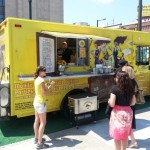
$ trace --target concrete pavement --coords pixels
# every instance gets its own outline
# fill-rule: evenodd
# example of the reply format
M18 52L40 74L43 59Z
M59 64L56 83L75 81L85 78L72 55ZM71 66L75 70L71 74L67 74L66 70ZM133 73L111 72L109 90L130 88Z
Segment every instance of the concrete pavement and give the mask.
M49 146L51 147L47 149L56 150L112 150L114 146L113 141L109 136L108 131L108 120L106 119L102 119L104 120L100 120L95 124L92 123L80 126L79 125L79 129L73 128L57 132L47 135L43 136L47 139L47 144L51 145ZM138 146L137 150L150 150L150 107L136 111L136 120L137 128L134 133L138 143ZM19 142L1 147L0 146L0 150L33 150L35 149L35 145L33 143L33 139L29 139L21 142ZM130 150L129 148L126 150Z

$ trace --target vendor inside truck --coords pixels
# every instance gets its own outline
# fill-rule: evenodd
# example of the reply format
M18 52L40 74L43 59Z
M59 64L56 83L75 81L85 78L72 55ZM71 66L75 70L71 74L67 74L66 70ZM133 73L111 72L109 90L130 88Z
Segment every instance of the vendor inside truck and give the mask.
M68 45L66 41L64 41L63 43L62 41L62 46L58 51L58 59L60 60L64 60L67 64L72 62L73 52L72 50L68 48Z
M69 38L57 38L57 47L61 47L58 49L57 50L57 61L65 60L63 61L65 61L67 65L69 65L73 64L77 66L87 66L88 64L87 57L88 59L87 53L88 55L87 50L86 40L81 39Z

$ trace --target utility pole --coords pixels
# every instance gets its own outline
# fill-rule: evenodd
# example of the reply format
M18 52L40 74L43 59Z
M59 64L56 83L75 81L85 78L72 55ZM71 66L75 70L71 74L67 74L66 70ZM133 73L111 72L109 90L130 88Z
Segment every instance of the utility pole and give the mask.
M32 0L28 0L29 4L29 19L32 19Z
M141 31L142 29L142 0L139 0L138 13L138 31Z

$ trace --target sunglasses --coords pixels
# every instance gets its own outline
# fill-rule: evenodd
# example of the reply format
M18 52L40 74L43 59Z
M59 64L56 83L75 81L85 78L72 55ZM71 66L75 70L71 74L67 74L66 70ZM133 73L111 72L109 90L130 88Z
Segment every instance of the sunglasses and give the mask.
M46 72L46 69L41 70L44 72Z

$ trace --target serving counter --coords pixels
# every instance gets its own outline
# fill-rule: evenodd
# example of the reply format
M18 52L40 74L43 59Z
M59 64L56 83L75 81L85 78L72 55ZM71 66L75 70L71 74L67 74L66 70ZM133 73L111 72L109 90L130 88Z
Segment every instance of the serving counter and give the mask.
M114 73L107 73L103 74L91 73L86 73L82 72L84 73L71 73L67 74L69 73L65 74L64 72L64 75L60 75L50 76L46 76L45 79L46 80L52 79L51 80L55 79L59 79L63 78L61 79L70 78L74 78L89 77L97 77L101 76L99 77L106 76L114 76ZM19 80L24 81L29 81L34 80L34 76L30 74L31 75L27 74L29 75L25 74L21 74L23 75L19 75L18 78Z

